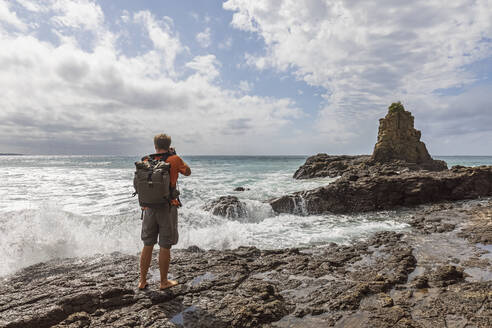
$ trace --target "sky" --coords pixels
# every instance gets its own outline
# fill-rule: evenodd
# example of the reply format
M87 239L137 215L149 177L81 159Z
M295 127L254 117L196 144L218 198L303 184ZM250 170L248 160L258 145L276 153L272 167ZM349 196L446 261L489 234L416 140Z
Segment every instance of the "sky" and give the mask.
M426 0L422 1L360 0L331 1L317 0L233 0L221 1L99 0L0 0L0 153L130 155L153 152L153 136L158 133L170 134L179 155L308 155L322 152L332 154L371 154L376 141L378 124L392 102L399 101L415 116L415 124L432 155L492 155L492 0Z

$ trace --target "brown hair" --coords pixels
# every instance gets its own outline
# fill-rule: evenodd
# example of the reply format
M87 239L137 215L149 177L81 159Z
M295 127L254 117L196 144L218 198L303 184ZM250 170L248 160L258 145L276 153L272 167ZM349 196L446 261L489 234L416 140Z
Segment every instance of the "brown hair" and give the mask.
M165 134L159 134L154 137L154 144L156 149L167 150L168 150L171 144L171 137Z

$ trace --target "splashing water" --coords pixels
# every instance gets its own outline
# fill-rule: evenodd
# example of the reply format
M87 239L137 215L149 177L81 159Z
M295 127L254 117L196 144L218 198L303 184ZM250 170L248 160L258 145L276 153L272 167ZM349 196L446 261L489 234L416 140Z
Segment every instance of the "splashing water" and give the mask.
M135 157L101 156L0 156L0 275L6 275L28 265L59 257L71 257L119 251L135 255L141 248L140 234L141 222L137 199L131 197ZM206 249L234 248L243 245L264 248L275 248L323 245L332 242L347 243L356 238L363 238L374 231L406 229L406 214L402 212L383 212L354 215L327 215L304 216L305 212L302 202L297 203L299 215L286 214L275 216L266 200L296 191L310 189L331 183L334 179L293 180L291 175L304 161L306 157L264 157L202 156L198 157L183 157L193 170L191 177L180 177L180 188L184 205L179 212L179 227L180 239L177 248L185 248L193 244ZM247 217L233 220L215 216L201 209L204 204L216 198L228 195L235 195L246 204ZM246 187L245 192L234 192L234 187Z

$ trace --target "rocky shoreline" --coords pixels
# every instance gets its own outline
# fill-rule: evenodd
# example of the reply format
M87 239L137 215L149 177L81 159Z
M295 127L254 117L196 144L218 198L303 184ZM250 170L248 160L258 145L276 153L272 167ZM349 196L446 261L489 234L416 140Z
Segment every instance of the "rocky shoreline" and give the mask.
M381 232L351 245L332 244L321 248L262 250L252 247L243 247L233 250L202 250L196 247L173 251L171 274L181 284L168 291L157 291L157 263L153 263L150 289L137 291L138 257L118 253L82 258L53 260L26 268L4 279L0 286L0 327L220 327L490 327L492 323L492 259L490 243L492 239L492 199L422 206L409 210L408 229L403 232Z
M423 171L408 171L404 172L388 170L373 175L364 171L352 172L343 176L335 182L325 186L280 197L269 201L272 207L277 213L318 214L326 212L339 213L362 212L396 208L402 206L408 206L452 200L471 199L492 196L492 166L482 166L480 167L456 167L450 170L437 172Z
M377 141L372 155L348 156L332 156L323 153L309 157L306 161L294 174L294 179L307 179L323 177L341 177L334 182L326 186L268 200L274 211L278 213L291 213L304 215L319 214L327 212L338 213L364 212L445 201L469 199L492 196L492 166L470 167L455 166L449 170L445 161L432 159L421 139L421 131L414 129L414 117L398 102L390 105L386 116L380 120Z

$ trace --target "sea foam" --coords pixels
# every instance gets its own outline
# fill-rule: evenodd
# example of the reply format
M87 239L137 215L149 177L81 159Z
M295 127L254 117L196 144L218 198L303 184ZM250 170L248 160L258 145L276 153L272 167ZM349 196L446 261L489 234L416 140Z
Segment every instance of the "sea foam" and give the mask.
M131 197L132 191L133 163L139 157L93 156L38 156L33 158L25 157L0 157L0 275L6 275L26 266L54 258L81 256L117 251L136 255L142 247L140 239L140 211L136 197ZM401 230L407 227L401 213L395 212L372 213L360 215L323 215L305 216L300 203L299 215L286 214L276 215L266 200L296 191L314 188L333 182L332 178L305 180L292 180L292 173L304 161L304 157L184 157L192 169L191 177L181 177L179 185L184 206L179 211L179 241L175 248L184 248L193 245L206 249L222 249L243 246L254 246L260 248L298 247L324 245L332 242L347 243L354 239L363 238L372 232L382 230ZM246 204L246 216L238 219L231 219L215 216L202 209L207 202L225 195L235 195ZM242 193L233 191L238 185L246 188Z

